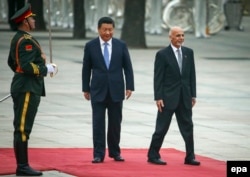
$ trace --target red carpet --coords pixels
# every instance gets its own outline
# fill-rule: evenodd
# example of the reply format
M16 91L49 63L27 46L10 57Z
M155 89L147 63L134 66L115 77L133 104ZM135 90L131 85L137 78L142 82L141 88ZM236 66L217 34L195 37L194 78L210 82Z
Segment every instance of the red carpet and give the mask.
M29 148L29 156L31 167L44 171L55 170L80 177L141 177L139 176L148 177L212 177L222 177L226 176L226 162L216 160L202 156L195 156L201 162L201 166L191 166L182 164L186 153L173 149L162 149L161 152L162 158L167 161L168 165L164 166L160 166L147 163L147 149L122 149L122 155L126 161L124 162L116 162L107 156L102 164L91 164L92 156L92 148ZM13 174L15 173L15 161L13 149L9 148L0 148L0 175Z

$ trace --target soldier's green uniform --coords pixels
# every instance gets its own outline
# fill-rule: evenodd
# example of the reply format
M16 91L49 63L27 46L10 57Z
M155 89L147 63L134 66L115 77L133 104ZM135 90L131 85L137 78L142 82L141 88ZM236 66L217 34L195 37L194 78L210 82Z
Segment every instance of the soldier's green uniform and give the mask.
M33 176L38 176L42 175L42 173L31 168L28 163L28 142L29 136L32 130L33 125L37 111L40 101L40 97L45 95L44 77L46 76L48 70L46 66L46 62L43 57L41 48L39 44L29 33L22 29L28 28L28 31L32 30L31 23L26 19L33 15L30 9L30 5L27 4L21 9L12 17L13 21L20 25L24 25L22 21L27 20L25 28L17 28L19 29L13 38L11 42L10 50L8 60L8 64L14 73L13 79L11 85L11 95L13 100L14 118L13 125L14 123L14 145L15 155L17 163L16 175Z
M44 78L47 74L47 68L45 64L45 60L42 58L42 54L41 49L39 44L31 35L24 31L17 31L11 42L10 52L8 60L8 64L14 72L14 76L11 85L11 94L13 99L14 105L14 111L15 115L14 120L14 126L15 130L14 135L14 141L27 141L33 125L34 120L40 100L40 96L45 96Z

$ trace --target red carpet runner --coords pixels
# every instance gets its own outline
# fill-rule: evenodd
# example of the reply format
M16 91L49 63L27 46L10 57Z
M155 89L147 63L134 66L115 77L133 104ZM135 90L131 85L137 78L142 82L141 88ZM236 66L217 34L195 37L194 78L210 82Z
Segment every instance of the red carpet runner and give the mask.
M167 161L168 165L164 166L160 166L147 163L147 149L122 149L122 155L125 159L125 162L116 162L112 159L106 156L104 163L98 164L91 164L92 156L92 148L29 148L29 156L31 167L44 171L55 170L76 176L81 177L142 177L140 176L147 177L222 177L226 176L226 162L216 160L202 156L195 156L201 162L201 166L191 166L183 164L185 153L174 149L162 149L161 151L162 159ZM15 173L15 161L13 149L9 148L0 148L0 175L13 174Z

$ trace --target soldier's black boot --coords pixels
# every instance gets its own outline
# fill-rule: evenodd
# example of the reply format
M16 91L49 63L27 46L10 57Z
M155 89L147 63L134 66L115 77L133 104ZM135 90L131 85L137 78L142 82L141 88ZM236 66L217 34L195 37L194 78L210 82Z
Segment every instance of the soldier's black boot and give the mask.
M30 164L18 164L18 166L16 170L16 176L41 176L42 174L42 172L35 170L28 165Z
M16 176L41 176L43 172L35 170L29 166L28 161L28 148L27 141L25 142L14 142L14 148L16 160L17 161Z

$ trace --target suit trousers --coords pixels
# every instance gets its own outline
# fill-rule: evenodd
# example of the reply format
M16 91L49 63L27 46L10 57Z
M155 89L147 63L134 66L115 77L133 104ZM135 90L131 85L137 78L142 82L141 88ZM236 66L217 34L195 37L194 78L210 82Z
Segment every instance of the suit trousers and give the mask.
M165 136L170 126L173 114L175 113L179 129L182 136L185 142L186 154L185 160L186 159L187 160L195 158L194 155L194 148L193 131L192 112L192 108L188 109L185 107L181 98L179 103L176 109L174 110L170 110L164 107L162 112L158 112L157 117L155 130L152 136L152 138L148 153L148 158L150 159L159 158L161 157L159 152L163 142Z
M120 141L120 136L122 117L122 106L123 102L113 102L111 97L108 93L104 101L100 102L91 102L92 108L92 117L93 140L94 150L93 155L94 157L98 157L104 159L105 155L106 143L105 138L106 140L106 118L105 120L106 114L106 109L107 111L108 118L107 123L107 141L108 147L109 157L115 157L119 155L120 155L120 149L119 145Z

